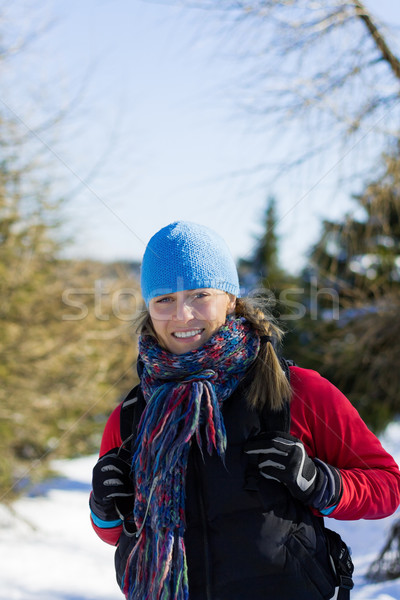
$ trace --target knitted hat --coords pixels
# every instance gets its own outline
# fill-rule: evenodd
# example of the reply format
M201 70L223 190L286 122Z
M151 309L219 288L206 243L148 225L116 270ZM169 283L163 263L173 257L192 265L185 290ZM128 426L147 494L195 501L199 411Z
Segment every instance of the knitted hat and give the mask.
M177 221L161 229L150 240L144 253L141 270L141 286L143 299L148 307L151 299L157 296L190 289L207 288L219 289L239 297L239 282L235 263L225 242L219 235L207 227L186 221Z

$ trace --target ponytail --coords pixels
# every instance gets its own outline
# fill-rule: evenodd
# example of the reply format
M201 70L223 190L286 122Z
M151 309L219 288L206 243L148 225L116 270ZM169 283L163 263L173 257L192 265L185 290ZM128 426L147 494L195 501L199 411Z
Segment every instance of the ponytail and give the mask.
M267 336L271 339L265 343L261 343L260 350L253 367L253 378L248 393L248 403L250 407L259 410L267 403L270 409L277 411L282 408L286 400L290 400L292 392L289 382L282 368L277 355L274 349L274 345L280 342L283 336L283 332L273 321L272 317L266 313L265 308L260 306L258 301L248 298L236 298L236 316L244 317L261 336Z

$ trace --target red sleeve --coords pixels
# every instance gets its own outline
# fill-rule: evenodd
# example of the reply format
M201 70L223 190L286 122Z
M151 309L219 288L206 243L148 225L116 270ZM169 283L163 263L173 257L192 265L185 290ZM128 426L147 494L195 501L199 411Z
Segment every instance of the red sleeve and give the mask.
M398 466L390 454L385 451L377 438L368 428L348 399L333 385L314 371L291 367L291 383L293 390L293 398L291 408L291 434L302 440L311 458L316 457L327 463L340 469L343 480L343 495L337 507L329 516L337 519L350 520L363 518L368 519L376 519L391 515L400 504L400 474Z
M122 443L120 432L120 415L122 403L121 402L113 411L108 419L103 433L99 455L101 457L110 450L114 448L119 448ZM91 517L91 521L93 528L99 537L108 544L117 545L122 529L120 522L114 526L110 526L114 523L105 521L99 518L92 512Z
M102 437L99 455L101 457L110 450L114 448L119 448L122 443L120 432L120 415L122 406L121 402L113 411L107 421Z

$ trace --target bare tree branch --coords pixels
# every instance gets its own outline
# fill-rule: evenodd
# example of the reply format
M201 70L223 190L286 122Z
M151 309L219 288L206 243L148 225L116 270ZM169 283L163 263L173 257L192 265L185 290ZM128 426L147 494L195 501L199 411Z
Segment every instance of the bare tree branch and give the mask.
M400 80L400 61L393 53L386 42L385 38L383 37L370 14L366 9L362 2L358 0L354 0L354 4L357 16L362 20L367 28L381 53L383 58L390 66L396 78Z

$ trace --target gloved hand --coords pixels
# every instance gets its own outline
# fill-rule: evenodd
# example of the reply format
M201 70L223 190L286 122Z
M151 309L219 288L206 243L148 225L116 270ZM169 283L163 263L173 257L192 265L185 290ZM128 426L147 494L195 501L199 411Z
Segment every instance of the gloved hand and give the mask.
M127 450L123 449L114 448L101 457L96 464L93 470L92 485L93 495L97 503L104 504L110 503L118 498L126 498L134 495L134 485L130 473L131 469L130 458L130 454Z
M307 454L303 444L300 440L287 433L279 432L263 433L247 442L245 446L245 453L258 456L258 465L261 475L268 479L274 479L286 485L292 495L305 504L311 505L320 510L330 506L335 507L340 499L342 491L342 482L339 470L316 459L311 459Z

